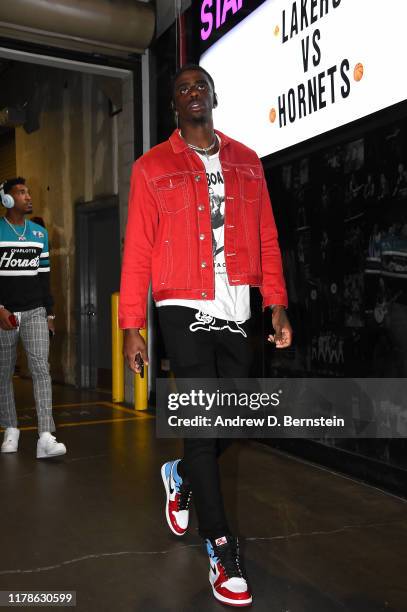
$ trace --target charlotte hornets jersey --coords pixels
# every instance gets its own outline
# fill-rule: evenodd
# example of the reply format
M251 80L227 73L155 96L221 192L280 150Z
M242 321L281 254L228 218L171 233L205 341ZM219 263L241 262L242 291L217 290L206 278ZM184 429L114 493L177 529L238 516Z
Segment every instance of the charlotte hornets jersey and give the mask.
M0 301L9 311L24 311L43 306L50 312L52 305L52 300L49 290L49 278L50 266L48 236L47 230L41 226L28 220L25 226L10 225L5 218L0 218Z

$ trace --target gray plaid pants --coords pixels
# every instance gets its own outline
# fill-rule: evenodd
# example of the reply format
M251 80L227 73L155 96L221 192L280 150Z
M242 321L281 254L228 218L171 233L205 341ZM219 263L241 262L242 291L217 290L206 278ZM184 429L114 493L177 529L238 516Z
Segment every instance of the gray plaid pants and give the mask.
M49 333L45 308L41 307L32 310L21 312L19 329L7 331L0 329L0 425L5 428L12 427L17 428L17 418L12 379L14 372L17 354L17 345L20 336L28 359L28 365L32 375L35 402L37 413L39 434L46 431L55 431L55 426L52 416L52 389L48 363L49 347Z

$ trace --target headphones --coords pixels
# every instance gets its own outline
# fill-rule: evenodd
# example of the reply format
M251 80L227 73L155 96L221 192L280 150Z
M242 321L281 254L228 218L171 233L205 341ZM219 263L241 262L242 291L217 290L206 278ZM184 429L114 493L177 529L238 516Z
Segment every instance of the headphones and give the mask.
M9 194L5 194L4 190L4 186L5 182L0 185L0 197L2 205L6 208L9 209L13 208L15 204L14 198Z

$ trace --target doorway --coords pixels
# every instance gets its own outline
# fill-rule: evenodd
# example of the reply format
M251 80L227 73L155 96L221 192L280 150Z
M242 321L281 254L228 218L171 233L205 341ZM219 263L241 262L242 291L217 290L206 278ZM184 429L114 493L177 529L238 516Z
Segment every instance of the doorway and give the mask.
M78 335L78 362L77 381L81 388L94 388L111 389L112 367L111 322L111 294L119 290L120 280L120 226L118 197L109 197L77 205L76 212L77 260L76 260L78 285L77 289Z

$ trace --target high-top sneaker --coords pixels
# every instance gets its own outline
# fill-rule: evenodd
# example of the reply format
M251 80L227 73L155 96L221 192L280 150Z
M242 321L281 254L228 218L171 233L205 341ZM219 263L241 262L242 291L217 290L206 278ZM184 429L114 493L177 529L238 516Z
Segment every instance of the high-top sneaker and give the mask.
M215 598L222 603L237 607L243 607L251 605L252 601L252 597L240 564L238 541L236 537L232 536L224 536L213 540L205 539L210 565L209 578Z
M190 485L184 482L176 470L180 459L172 461L166 462L161 469L161 473L166 493L166 500L165 511L168 524L171 530L175 535L180 536L184 535L188 527L189 515L189 507L192 493Z

